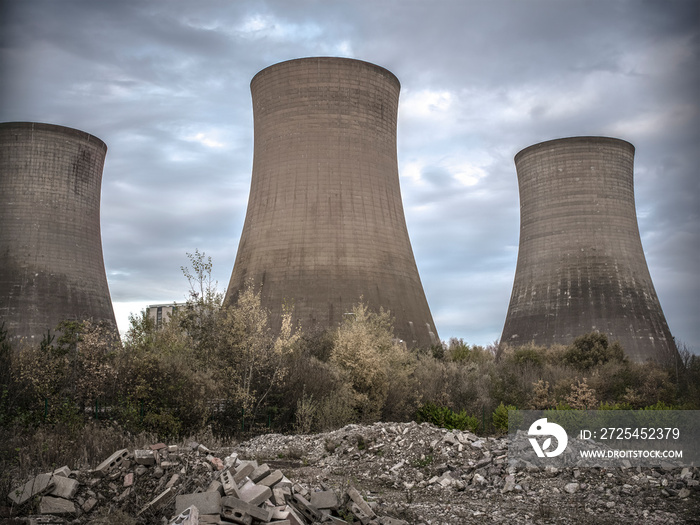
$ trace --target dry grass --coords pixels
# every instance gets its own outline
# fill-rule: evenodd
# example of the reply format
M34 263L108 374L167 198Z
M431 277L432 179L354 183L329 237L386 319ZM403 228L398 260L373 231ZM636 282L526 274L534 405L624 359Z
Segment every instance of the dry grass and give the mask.
M115 426L103 423L91 422L80 429L59 425L34 428L19 426L0 429L0 494L7 494L15 487L31 477L39 473L52 471L65 465L74 470L82 468L94 468L114 451L123 448L139 448L158 441L155 435L143 433L135 436L125 432Z

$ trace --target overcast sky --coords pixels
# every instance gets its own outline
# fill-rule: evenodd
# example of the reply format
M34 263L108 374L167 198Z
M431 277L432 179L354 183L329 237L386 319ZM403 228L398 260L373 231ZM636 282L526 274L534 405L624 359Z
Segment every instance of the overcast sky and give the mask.
M635 173L637 214L648 265L673 335L700 353L700 237L698 212L700 151L698 96L700 92L700 3L696 0L570 0L336 0L332 1L174 0L0 0L0 121L48 122L81 129L102 139L109 145L103 177L101 218L105 266L120 330L126 330L128 314L154 303L185 300L188 287L179 267L187 263L186 252L203 251L212 257L220 289L228 285L246 210L252 166L253 121L249 82L258 71L279 61L308 56L342 56L373 62L392 71L402 83L398 127L399 173L408 228L423 285L441 339L460 337L471 343L486 344L500 338L513 284L519 237L519 195L513 157L521 149L544 140L577 135L602 135L623 138L636 146Z

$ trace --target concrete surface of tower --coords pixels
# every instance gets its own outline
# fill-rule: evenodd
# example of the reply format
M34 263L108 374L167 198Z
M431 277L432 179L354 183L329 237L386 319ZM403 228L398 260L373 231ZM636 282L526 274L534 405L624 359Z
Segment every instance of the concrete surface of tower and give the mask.
M410 346L426 346L437 341L437 334L416 266L406 226L399 184L396 142L397 117L400 86L398 79L384 68L359 60L328 57L312 57L282 62L260 71L251 81L254 116L254 154L249 204L225 303L230 305L249 281L261 289L262 304L272 312L273 328L279 327L283 302L294 304L294 317L305 330L336 327L361 299L376 312L381 306L395 317L395 334Z
M501 342L518 345L533 342L538 345L569 344L578 336L596 330L620 342L629 358L640 363L647 360L663 361L677 352L649 274L640 238L635 208L633 175L634 145L622 140L602 137L572 137L543 142L520 151L515 158L520 196L521 221L518 259L513 289Z
M107 322L117 330L104 267L100 225L100 205L102 173L107 147L101 140L85 132L57 125L27 122L0 123L0 324L4 321L10 337L36 344L61 321L91 319L97 322Z

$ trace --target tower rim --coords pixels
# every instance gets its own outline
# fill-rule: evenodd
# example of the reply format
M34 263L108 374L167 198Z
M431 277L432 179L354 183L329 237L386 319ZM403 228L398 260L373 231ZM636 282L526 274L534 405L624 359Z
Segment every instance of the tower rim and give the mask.
M62 125L41 122L23 121L12 121L10 122L0 122L0 130L5 129L27 129L45 131L74 136L92 143L95 143L106 152L108 148L104 141L98 137L82 130Z
M593 143L604 143L622 145L627 145L631 150L634 155L635 151L635 147L630 141L614 137L589 135L591 136L574 136L551 139L531 145L519 151L514 157L514 162L517 164L520 159L527 155L542 149L564 143L588 142Z
M384 74L393 80L399 89L401 88L401 84L397 76L389 70L381 66L364 60L346 57L324 56L309 56L291 59L276 63L266 67L256 73L251 80L250 84L251 88L258 78L264 73L274 69L280 68L291 63L311 61L336 62L354 62L374 69Z

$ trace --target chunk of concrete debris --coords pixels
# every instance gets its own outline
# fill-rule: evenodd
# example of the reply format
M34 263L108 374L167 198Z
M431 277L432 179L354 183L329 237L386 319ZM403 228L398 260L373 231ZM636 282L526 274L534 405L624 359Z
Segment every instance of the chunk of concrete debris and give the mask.
M56 484L56 478L58 477L51 474L39 474L23 486L13 490L8 495L9 499L18 505L23 504L33 497L48 492L54 488Z
M187 508L193 505L196 506L201 514L220 514L221 510L221 503L222 499L220 494L217 490L213 492L207 492L188 494L178 495L175 499L175 510L177 514L181 513Z
M503 493L511 492L514 490L515 486L515 476L511 474L510 474L505 477L505 481L504 486L502 490Z
M84 512L89 513L95 506L98 502L98 500L94 497L90 497L82 504L82 508Z
M215 492L213 491L219 492L221 496L224 496L225 494L223 487L221 482L217 480L212 480L209 485L205 491L206 492Z
M269 475L271 471L270 467L267 464L263 463L251 472L248 476L254 483L258 483L261 480Z
M310 496L310 504L317 509L334 509L334 510L338 508L338 500L337 496L334 491L330 490L326 491L322 491L312 492Z
M72 471L67 465L53 471L53 474L58 476L69 477Z
M567 493L572 494L576 493L579 489L580 486L579 483L572 482L565 485L564 489Z
M177 516L172 520L171 520L169 525L199 525L200 522L199 517L199 511L196 506L192 505L186 509Z
M156 460L155 455L153 450L134 450L134 459L137 464L147 466L152 466L156 464Z
M94 472L98 475L105 476L116 469L120 468L125 460L126 461L129 456L129 452L128 449L123 449L115 452L109 457L99 465L97 467Z
M239 488L240 499L252 505L259 505L272 496L272 490L268 487L257 485L250 480Z
M224 459L224 464L226 469L234 468L238 461L238 454L234 452L225 458Z
M66 499L72 499L78 491L79 486L79 482L75 479L59 476L54 476L55 485L49 493L50 495Z
M272 501L275 505L282 506L286 504L287 499L291 497L291 489L284 487L274 487L273 490Z
M347 491L348 495L357 506L371 519L375 518L377 516L375 514L356 489L352 486L350 486Z
M179 474L173 474L169 481L167 483L165 487L167 489L172 488L178 481L180 477Z
M234 479L235 483L240 485L255 469L257 467L251 462L242 462L237 467L234 475Z
M276 471L271 472L266 476L258 481L257 483L271 488L273 487L282 481L284 477L283 473L279 470L274 470Z
M61 498L49 496L43 496L39 505L39 513L42 514L68 515L72 515L76 513L76 507L72 501Z

